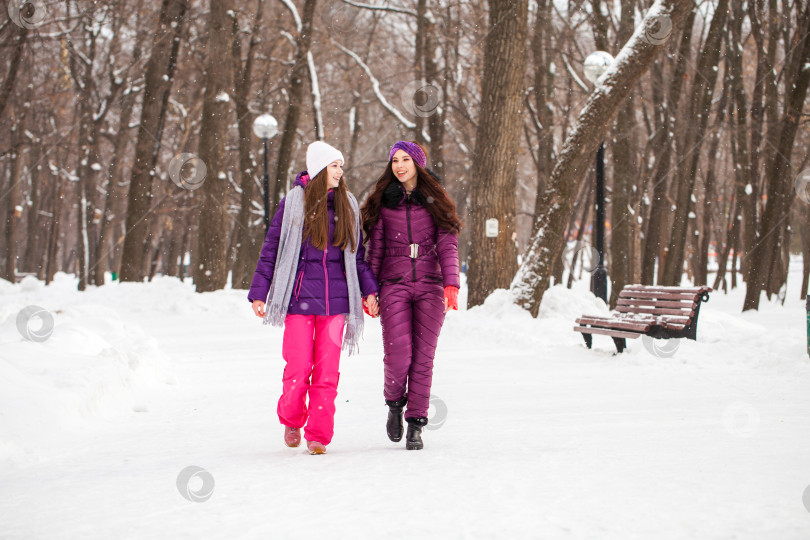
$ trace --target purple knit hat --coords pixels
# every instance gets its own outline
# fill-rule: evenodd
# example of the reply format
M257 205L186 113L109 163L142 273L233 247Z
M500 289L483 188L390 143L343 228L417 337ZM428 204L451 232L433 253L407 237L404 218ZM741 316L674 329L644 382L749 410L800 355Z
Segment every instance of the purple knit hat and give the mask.
M420 146L415 143L407 141L399 141L392 146L389 157L390 162L397 150L402 150L408 154L414 161L419 166L424 169L426 166L426 155Z

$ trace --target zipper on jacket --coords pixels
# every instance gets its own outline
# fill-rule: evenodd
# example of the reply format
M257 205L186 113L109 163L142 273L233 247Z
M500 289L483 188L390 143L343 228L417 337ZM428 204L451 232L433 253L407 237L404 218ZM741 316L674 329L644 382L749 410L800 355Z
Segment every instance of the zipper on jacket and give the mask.
M411 230L410 213L410 195L406 195L406 217L408 233L409 249L413 242ZM413 281L416 282L415 259L411 256L412 269Z
M299 298L304 272L305 271L301 270L298 277L295 295L295 299L298 300Z
M326 316L329 316L329 291L328 280L329 282L326 264L327 255L328 249L328 244L324 250L323 265L325 281L325 288L326 296L325 294L326 308Z

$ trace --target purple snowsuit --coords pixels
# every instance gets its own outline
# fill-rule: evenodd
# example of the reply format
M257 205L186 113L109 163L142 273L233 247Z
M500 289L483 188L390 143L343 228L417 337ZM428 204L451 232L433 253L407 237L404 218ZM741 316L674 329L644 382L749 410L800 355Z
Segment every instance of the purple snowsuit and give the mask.
M379 220L370 233L368 241L368 261L380 285L380 310L384 349L384 398L394 402L407 394L406 418L427 418L435 351L444 316L443 290L445 286L459 287L458 238L456 232L438 228L425 206L429 204L416 189L409 197L400 183L394 180L385 190Z
M325 316L349 313L349 303L343 250L329 243L325 251L317 249L313 246L308 238L303 238L295 276L295 283L287 314L292 315L321 315ZM280 201L278 210L272 220L263 245L248 295L248 301L260 300L266 301L271 284L275 266L286 197ZM378 292L378 286L373 274L365 260L365 249L361 243L356 251L357 271L362 297ZM334 238L335 225L334 193L331 189L328 193L328 206L329 239ZM294 186L307 186L302 178L307 173L303 172L296 177Z

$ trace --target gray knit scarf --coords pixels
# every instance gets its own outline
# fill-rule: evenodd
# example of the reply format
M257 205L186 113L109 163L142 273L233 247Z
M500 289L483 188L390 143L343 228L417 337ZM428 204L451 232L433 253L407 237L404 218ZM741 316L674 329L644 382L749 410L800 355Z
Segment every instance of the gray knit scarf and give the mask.
M286 196L276 261L271 285L266 302L266 314L262 322L275 326L283 326L294 287L296 267L301 247L304 221L304 188L296 186ZM344 250L344 258L349 300L349 313L346 317L344 330L343 349L351 355L359 351L359 339L362 334L364 321L359 281L356 264L356 251L352 251L350 242ZM359 246L361 241L360 232L359 206L357 200L351 193L347 193L351 208L355 218L355 246Z

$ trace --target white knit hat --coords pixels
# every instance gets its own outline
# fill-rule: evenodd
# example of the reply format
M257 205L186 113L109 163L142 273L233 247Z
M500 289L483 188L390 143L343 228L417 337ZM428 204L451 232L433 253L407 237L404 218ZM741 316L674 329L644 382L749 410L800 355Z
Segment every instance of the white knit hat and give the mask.
M308 146L307 150L306 159L307 171L310 178L313 178L331 163L338 160L345 166L345 161L343 155L340 151L328 144L322 141L315 141Z

